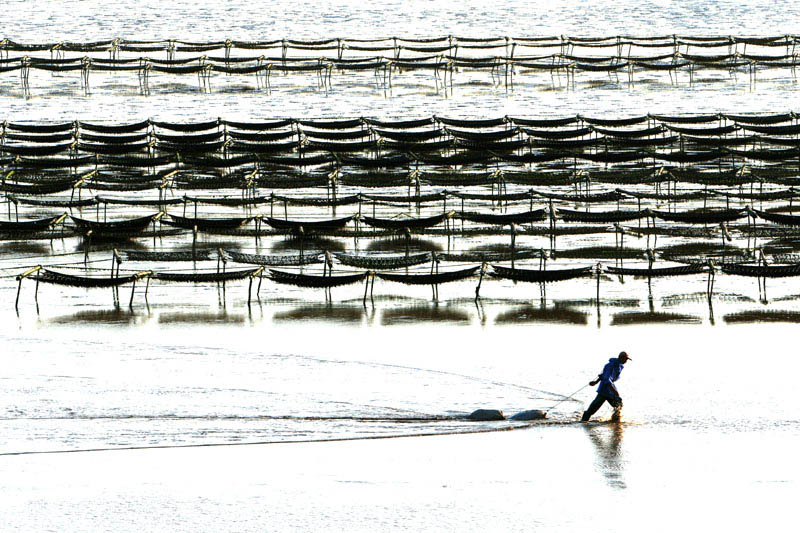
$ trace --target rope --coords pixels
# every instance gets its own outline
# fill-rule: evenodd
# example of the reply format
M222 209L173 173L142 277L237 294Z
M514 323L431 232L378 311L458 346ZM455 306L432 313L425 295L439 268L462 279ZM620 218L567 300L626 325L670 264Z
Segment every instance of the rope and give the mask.
M472 430L458 431L432 432L392 435L377 435L362 437L348 437L324 439L282 440L247 442L207 443L172 445L161 445L114 447L65 450L54 450L7 452L0 453L0 457L11 456L63 454L120 451L162 449L193 448L247 446L259 446L277 444L290 444L357 441L368 440L380 440L415 437L428 437L467 434L491 433L503 431L511 431L530 428L530 424L524 425L513 425L496 428L485 428Z
M544 411L546 413L547 413L553 409L558 405L568 400L573 399L574 401L574 396L586 388L590 386L588 383L568 396L560 400Z

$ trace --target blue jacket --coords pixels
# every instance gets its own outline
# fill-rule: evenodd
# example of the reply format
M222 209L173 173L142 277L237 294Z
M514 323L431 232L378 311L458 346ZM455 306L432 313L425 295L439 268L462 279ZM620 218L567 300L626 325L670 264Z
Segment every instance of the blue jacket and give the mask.
M604 366L602 373L599 375L600 383L597 389L597 392L602 395L610 397L618 397L619 395L615 386L614 382L620 378L620 374L624 367L618 358L611 358L608 363Z

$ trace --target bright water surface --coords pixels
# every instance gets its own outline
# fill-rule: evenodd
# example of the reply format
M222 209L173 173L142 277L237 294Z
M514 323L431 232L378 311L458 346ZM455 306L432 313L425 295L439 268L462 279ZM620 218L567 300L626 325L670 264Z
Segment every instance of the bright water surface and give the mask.
M30 285L24 285L19 316L12 310L16 288L11 269L1 281L0 453L299 441L455 433L511 428L515 431L382 440L0 456L1 520L4 530L482 530L721 530L789 530L800 470L794 457L800 438L794 382L800 366L793 352L798 291L792 280L769 282L769 305L760 304L755 281L720 276L712 310L701 296L706 279L654 282L652 307L643 280L603 280L601 311L586 302L596 290L591 279L552 287L543 305L537 288L495 281L484 284L482 306L469 299L475 282L442 286L440 304L431 303L427 288L406 290L377 283L375 302L363 307L360 288L334 290L331 305L318 293L264 284L259 302L247 307L246 285L232 283L222 304L216 287L151 286L146 307L140 287L131 312L123 288L121 309L113 309L110 292L41 287L37 314ZM0 33L22 41L95 40L111 37L188 39L414 35L784 34L800 32L797 3L774 2L547 2L369 3L139 2L135 4L10 2L4 6L13 16ZM227 82L205 95L194 84L155 85L152 96L138 95L135 80L97 79L87 97L77 86L58 92L44 76L28 100L16 92L16 80L0 77L0 115L11 120L93 119L121 122L150 116L189 120L283 116L558 115L577 113L618 116L643 112L778 111L796 107L797 84L790 76L751 84L725 76L688 86L661 79L634 85L602 82L554 89L548 81L530 80L511 91L486 83L456 85L452 94L437 94L431 80L409 81L387 95L360 78L325 93L306 80L288 81L268 95ZM627 421L622 425L571 423L592 395L587 388L554 409L548 422L526 426L512 423L468 424L457 418L477 407L500 408L508 414L527 408L547 408L585 383L621 348L633 355L620 383ZM82 260L77 241L2 246L2 268L39 263L43 255L69 252L71 262ZM783 323L748 322L748 310ZM465 249L482 243L460 240L454 244ZM435 248L448 249L446 239L433 239ZM531 236L523 245L545 246ZM165 244L186 247L186 239Z

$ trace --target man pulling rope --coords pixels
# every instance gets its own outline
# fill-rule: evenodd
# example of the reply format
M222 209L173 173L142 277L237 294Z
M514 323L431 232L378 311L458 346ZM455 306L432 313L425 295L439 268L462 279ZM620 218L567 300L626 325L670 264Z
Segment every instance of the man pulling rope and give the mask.
M622 399L619 394L614 383L620 378L620 374L626 362L631 359L626 352L622 351L618 357L610 359L596 379L588 383L591 386L601 383L597 389L597 395L587 409L583 414L581 421L586 422L595 414L606 401L614 408L614 410L611 420L616 422L621 420Z

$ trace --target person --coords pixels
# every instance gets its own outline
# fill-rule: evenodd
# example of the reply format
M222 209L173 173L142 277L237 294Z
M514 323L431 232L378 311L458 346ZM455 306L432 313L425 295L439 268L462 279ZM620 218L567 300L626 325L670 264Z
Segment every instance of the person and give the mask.
M593 386L599 383L597 390L597 395L583 414L581 421L586 422L596 413L605 402L608 402L614 409L611 421L619 421L621 418L622 400L614 383L618 380L626 362L631 359L625 351L621 351L617 358L611 358L596 379L591 381L588 385Z

